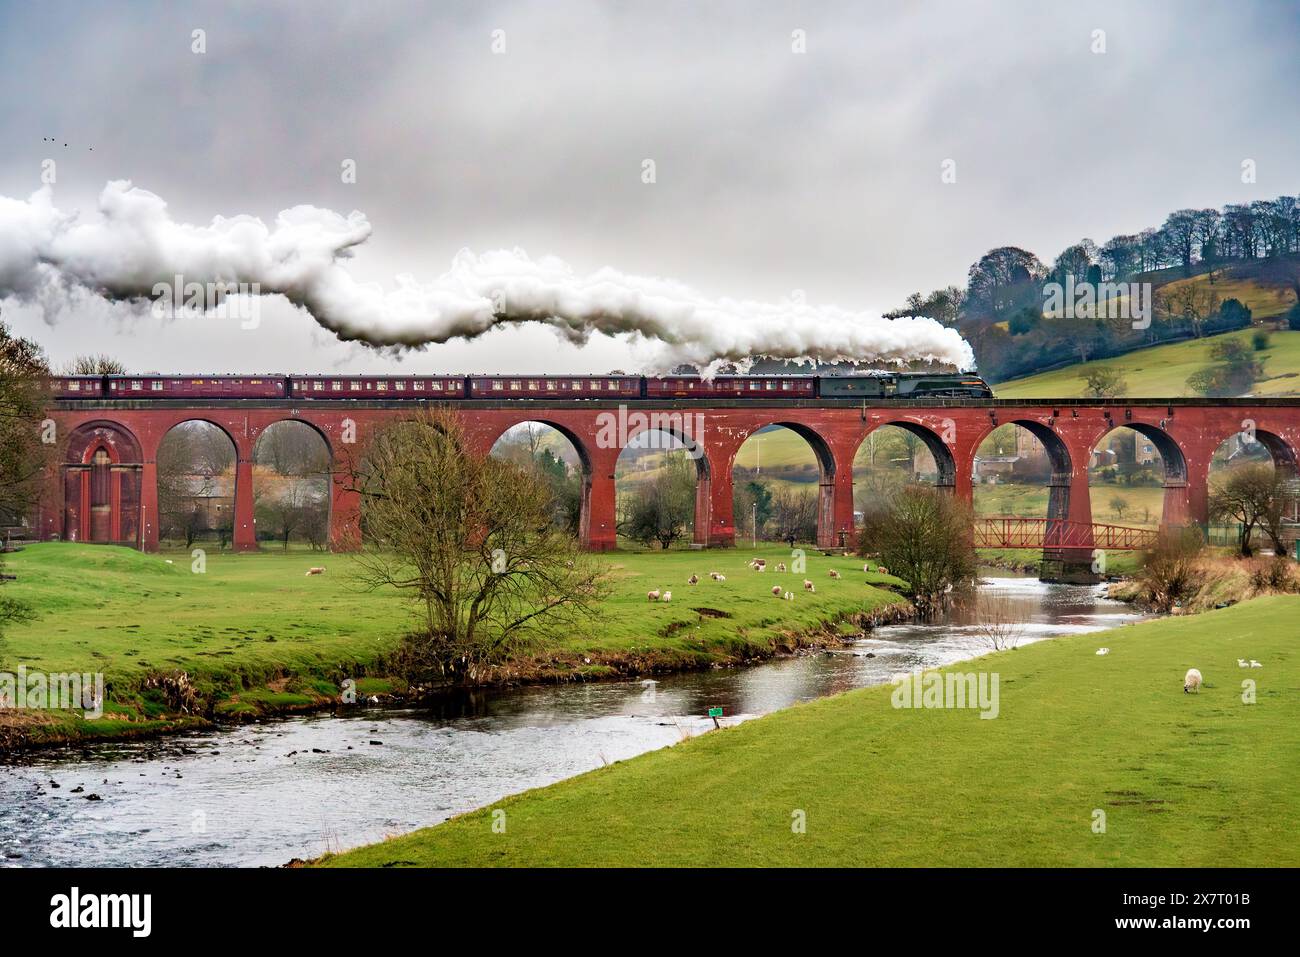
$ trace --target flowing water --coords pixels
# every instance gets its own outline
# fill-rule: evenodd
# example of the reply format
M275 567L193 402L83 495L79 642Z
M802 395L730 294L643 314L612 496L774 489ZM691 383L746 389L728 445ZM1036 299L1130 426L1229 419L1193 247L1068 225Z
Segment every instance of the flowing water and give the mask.
M12 866L267 866L354 846L442 821L452 815L704 732L714 726L706 711L721 706L728 724L822 696L888 681L897 672L952 663L990 650L974 613L954 613L935 623L884 626L844 651L820 653L747 667L662 677L654 682L593 683L470 693L449 697L434 709L363 709L346 716L307 716L173 737L166 740L45 751L0 765L0 863ZM1032 578L988 577L978 599L1017 621L1019 645L1125 623L1141 617L1130 606L1107 600L1096 587L1043 584Z

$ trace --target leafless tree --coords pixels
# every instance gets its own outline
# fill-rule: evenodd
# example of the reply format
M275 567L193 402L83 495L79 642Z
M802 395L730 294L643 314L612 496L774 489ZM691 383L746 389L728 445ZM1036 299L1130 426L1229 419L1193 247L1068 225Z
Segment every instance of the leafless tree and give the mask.
M360 581L368 588L393 587L410 598L417 609L418 628L404 644L402 668L416 679L473 681L481 669L572 627L580 616L591 614L606 588L602 568L580 550L575 539L553 526L551 493L535 473L490 456L479 456L468 448L456 413L438 408L420 411L378 433L360 454L343 457L338 478L361 496L365 537L358 559Z
M975 632L990 649L996 651L1008 650L1016 648L1024 633L1024 626L1014 602L1005 595L994 594L985 596L976 602L975 617Z
M1293 500L1293 494L1284 474L1267 463L1234 467L1226 477L1210 485L1209 511L1212 520L1238 523L1238 549L1243 558L1252 556L1251 535L1257 526L1268 536L1276 554L1284 554L1286 550L1283 534L1284 518Z
M860 541L860 549L865 554L878 556L891 572L907 580L919 610L926 613L938 606L947 594L968 589L976 575L976 558L971 532L973 520L969 507L947 492L923 486L906 487L866 515Z

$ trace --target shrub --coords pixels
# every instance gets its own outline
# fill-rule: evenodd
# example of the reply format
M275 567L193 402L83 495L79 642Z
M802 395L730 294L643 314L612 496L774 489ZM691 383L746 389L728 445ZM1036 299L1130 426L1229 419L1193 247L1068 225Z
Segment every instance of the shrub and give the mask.
M1270 345L1270 337L1268 332L1263 330L1257 330L1252 334L1251 341L1254 351L1262 351L1268 349Z
M1138 578L1144 599L1158 610L1165 611L1195 595L1198 585L1196 566L1205 545L1199 528L1190 526L1162 531L1155 546L1143 555L1142 568Z

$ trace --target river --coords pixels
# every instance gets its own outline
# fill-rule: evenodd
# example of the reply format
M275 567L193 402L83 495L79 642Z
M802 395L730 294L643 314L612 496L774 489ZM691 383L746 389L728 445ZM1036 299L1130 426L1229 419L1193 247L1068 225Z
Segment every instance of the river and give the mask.
M953 663L989 650L970 614L957 613L935 623L885 626L843 651L790 658L748 667L666 676L654 682L608 682L487 691L451 696L434 709L363 709L346 716L315 715L176 736L164 740L50 750L0 764L0 864L11 866L268 866L368 843L431 824L529 788L545 785L712 729L707 710L721 706L724 725L853 688L883 683L898 672ZM993 571L981 586L978 599L1012 609L1021 626L1019 645L1122 624L1142 617L1130 606L1105 599L1095 586L1050 585Z

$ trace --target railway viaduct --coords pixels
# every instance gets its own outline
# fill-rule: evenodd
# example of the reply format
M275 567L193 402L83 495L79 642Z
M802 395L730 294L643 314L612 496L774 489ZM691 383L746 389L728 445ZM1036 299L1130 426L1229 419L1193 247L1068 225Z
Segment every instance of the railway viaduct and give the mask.
M732 466L743 441L765 426L780 424L807 440L820 466L818 545L829 548L847 542L853 530L853 459L866 436L882 426L899 426L922 438L937 464L939 485L969 502L976 449L994 429L1009 422L1025 428L1044 444L1052 466L1047 522L1084 530L1058 540L1057 559L1090 560L1093 543L1088 467L1093 449L1110 430L1126 426L1148 438L1165 462L1163 525L1205 524L1208 518L1208 479L1211 456L1226 438L1245 432L1264 444L1279 469L1295 474L1300 443L1300 399L1167 400L933 400L864 404L861 400L787 399L733 401L704 399L620 404L612 400L456 400L473 448L485 455L507 430L526 421L552 425L573 443L583 468L582 542L593 551L616 547L614 466L626 443L647 429L674 434L689 448L698 468L695 541L706 548L735 545ZM255 441L269 426L282 421L302 422L319 432L336 464L364 447L368 435L409 413L413 401L214 400L55 400L48 411L62 453L39 516L41 538L111 541L155 551L159 535L157 455L166 432L183 421L202 420L224 430L236 450L233 544L237 550L257 549L253 504ZM329 540L336 549L355 547L359 531L359 500L336 473L332 481Z

